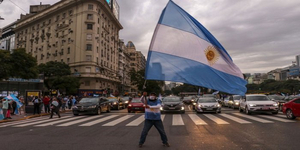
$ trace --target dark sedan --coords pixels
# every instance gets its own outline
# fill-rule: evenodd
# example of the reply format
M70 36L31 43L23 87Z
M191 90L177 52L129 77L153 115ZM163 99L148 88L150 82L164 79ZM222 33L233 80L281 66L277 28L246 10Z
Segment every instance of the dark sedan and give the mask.
M125 105L124 107L123 101L122 101L116 97L109 97L108 99L111 103L111 105L112 109L116 110L120 110L121 108L124 109Z
M162 102L161 111L161 113L170 112L176 112L185 113L185 110L184 105L180 98L179 97L175 97L171 96L169 97L165 97Z
M189 96L183 98L183 102L186 104L191 104L195 101L195 97Z
M90 98L82 98L79 102L79 103L74 106L73 106L72 110L74 115L85 114L96 114L100 115L103 112L110 112L111 106L110 107L110 102L104 97L92 97Z
M280 112L282 109L282 107L284 103L289 102L284 100L286 98L284 96L278 95L268 95L269 99L271 99L273 101L277 102Z

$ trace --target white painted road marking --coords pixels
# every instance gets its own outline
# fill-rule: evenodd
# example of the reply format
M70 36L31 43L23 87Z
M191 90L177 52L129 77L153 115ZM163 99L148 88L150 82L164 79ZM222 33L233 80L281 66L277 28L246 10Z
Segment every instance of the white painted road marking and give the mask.
M120 115L110 115L110 116L103 118L101 118L97 120L87 123L80 125L78 126L91 126L105 121L116 117Z
M200 118L200 117L195 114L188 114L188 115L191 119L196 125L207 125L207 123Z
M251 116L239 113L234 113L234 115L240 116L246 118L257 121L263 123L273 123L275 122L263 119L256 117Z
M179 125L184 125L184 123L182 119L181 115L174 114L173 116L172 125L176 126Z
M204 116L205 116L211 120L218 124L229 124L229 123L213 115L209 114L204 114Z
M227 114L219 114L222 116L229 119L239 123L242 124L250 124L251 122L238 118Z
M65 120L65 118L68 118L72 116L65 116L61 118L56 118L44 120L41 121L28 123L15 126L13 127L23 127L31 125L40 124L46 122L51 122L57 120Z
M143 121L144 123L145 117L144 119L144 115L141 116L133 121L127 124L126 126L137 126L141 124Z
M101 126L115 126L115 125L124 121L134 116L135 115L127 115L125 116L124 116L116 120L110 122L103 125Z

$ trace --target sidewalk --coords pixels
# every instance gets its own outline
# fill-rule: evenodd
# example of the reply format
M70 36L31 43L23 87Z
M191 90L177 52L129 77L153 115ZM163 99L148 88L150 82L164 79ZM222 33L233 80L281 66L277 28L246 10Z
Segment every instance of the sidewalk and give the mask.
M0 123L9 122L21 120L25 120L31 118L37 117L50 115L50 113L43 113L34 115L29 113L30 114L26 114L25 112L22 112L22 115L16 114L18 115L11 115L11 118L13 119L4 120L0 120ZM70 112L72 110L67 110L65 111L60 111L60 113Z

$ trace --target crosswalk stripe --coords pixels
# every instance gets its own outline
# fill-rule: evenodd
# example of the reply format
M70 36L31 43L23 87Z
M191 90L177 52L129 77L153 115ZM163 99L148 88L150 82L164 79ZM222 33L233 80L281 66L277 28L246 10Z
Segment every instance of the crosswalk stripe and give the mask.
M79 125L80 126L91 126L97 124L98 124L105 121L116 117L120 115L110 115L110 116L98 119L94 121Z
M23 120L21 121L9 122L5 124L1 124L0 129L2 127L6 127L14 125L16 125L29 122L37 121L42 120L48 117L38 117L40 118L35 118Z
M271 121L263 119L256 117L251 116L239 113L232 113L235 115L239 116L253 120L263 123L273 123L275 122Z
M200 118L200 117L195 114L188 114L188 115L191 119L196 125L207 125L207 123Z
M285 119L277 117L270 116L260 115L258 116L261 117L269 119L278 121L283 122L296 122L294 121Z
M163 121L165 117L165 115L161 115L161 121Z
M211 120L218 124L229 124L229 123L213 115L209 114L202 114Z
M103 117L103 115L99 116L100 115L97 116L89 117L82 119L73 121L58 125L56 126L68 126L76 124L90 120L98 118Z
M115 125L124 121L134 116L135 115L127 115L125 116L124 116L116 120L110 122L103 125L101 126L115 126Z
M137 126L141 124L143 121L144 123L145 117L144 119L144 115L141 116L135 120L127 124L126 126Z
M74 117L66 119L59 120L57 121L53 121L43 124L36 125L36 127L40 127L49 126L60 123L69 121L82 118L83 117L85 116L77 116L79 117Z
M31 125L40 124L46 122L54 121L55 120L68 118L71 116L65 116L61 118L59 118L49 119L36 122L33 122L19 125L15 126L12 127L23 127Z
M184 123L182 119L181 115L175 114L173 116L172 125L176 126L179 125L184 125Z
M276 115L276 117L287 118L285 115Z
M242 124L250 124L251 122L238 118L227 114L219 114L222 116L229 119L239 123Z

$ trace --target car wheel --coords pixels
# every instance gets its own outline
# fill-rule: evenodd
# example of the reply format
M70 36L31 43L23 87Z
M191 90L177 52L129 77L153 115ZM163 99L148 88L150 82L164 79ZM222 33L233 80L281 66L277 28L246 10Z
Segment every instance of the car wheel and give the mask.
M101 113L101 108L98 108L97 113L97 115L100 115Z
M291 109L289 109L286 111L286 115L288 119L295 119L296 118L293 113Z
M78 116L80 114L76 113L73 113L74 116Z
M272 114L278 114L278 110L277 112L272 112Z
M221 109L220 111L217 113L221 113Z
M185 111L182 111L181 114L185 114Z
M240 108L242 107L239 107L239 112L243 112L244 111Z
M247 107L245 108L245 112L247 115L251 115L251 114Z
M106 112L109 113L111 111L111 107L109 105Z
M129 111L128 109L128 113L131 113L130 109Z

